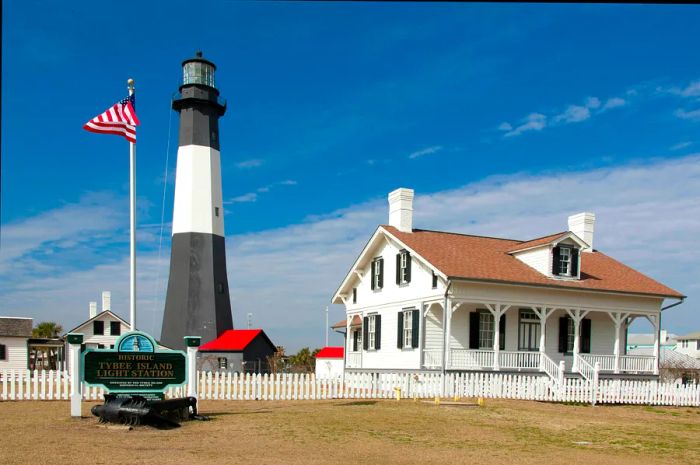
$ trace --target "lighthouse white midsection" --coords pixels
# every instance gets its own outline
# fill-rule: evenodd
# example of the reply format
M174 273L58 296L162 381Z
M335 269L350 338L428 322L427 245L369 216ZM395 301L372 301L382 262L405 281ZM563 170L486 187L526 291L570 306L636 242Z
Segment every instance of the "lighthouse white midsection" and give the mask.
M177 161L172 234L192 232L215 234L224 237L224 230L220 162L220 155L219 151L210 147L197 145L179 146Z

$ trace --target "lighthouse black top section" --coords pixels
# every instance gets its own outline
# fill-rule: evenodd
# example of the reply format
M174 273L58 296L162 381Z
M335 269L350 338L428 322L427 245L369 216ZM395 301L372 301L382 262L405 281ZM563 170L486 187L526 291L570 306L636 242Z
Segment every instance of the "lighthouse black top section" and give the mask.
M201 57L201 52L198 52L196 57L183 62L183 83L179 89L179 95L173 99L172 106L180 115L179 146L194 145L206 146L219 150L219 140L218 119L226 112L226 104L219 97L219 92L215 87L215 74L216 66L211 62Z

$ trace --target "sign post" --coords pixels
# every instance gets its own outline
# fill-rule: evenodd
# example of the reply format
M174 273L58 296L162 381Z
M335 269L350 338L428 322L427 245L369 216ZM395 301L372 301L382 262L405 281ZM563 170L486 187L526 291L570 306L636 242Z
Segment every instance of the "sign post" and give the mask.
M80 351L83 340L83 334L77 333L69 333L67 336L67 340L69 344L69 356L70 378L71 385L70 400L70 405L71 417L81 417L81 402L82 398L81 385L81 376Z
M198 394L196 370L196 358L199 347L201 343L201 337L195 336L185 336L185 340L187 348L187 361L188 379L187 396L197 398L198 400Z

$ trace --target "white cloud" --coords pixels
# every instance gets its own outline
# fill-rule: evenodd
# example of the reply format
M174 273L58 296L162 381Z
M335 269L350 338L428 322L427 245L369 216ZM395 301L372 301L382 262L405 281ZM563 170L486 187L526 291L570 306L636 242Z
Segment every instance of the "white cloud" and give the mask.
M674 151L683 149L688 147L692 145L694 143L691 141L684 141L686 142L681 142L670 147L670 150Z
M591 115L590 110L588 107L574 105L570 105L564 112L554 117L554 123L570 123L581 122L589 119Z
M513 127L510 123L506 122L502 122L498 127L498 130L503 131L510 131L514 128Z
M293 186L298 184L297 181L293 180L284 180L279 183L279 185L286 186Z
M256 202L258 199L258 193L254 192L250 192L236 197L231 198L228 202L224 202L224 204L237 203L243 203Z
M519 135L525 132L532 131L540 131L547 126L547 118L545 115L538 113L532 113L526 117L520 125L509 131L503 137L510 137ZM506 127L503 123L501 127Z
M664 313L664 326L673 332L683 331L697 320L694 310L700 297L700 250L696 245L700 230L700 153L682 158L585 171L529 175L521 174L493 177L455 189L416 196L414 210L415 227L503 237L529 239L564 229L568 215L583 211L596 212L595 247L652 277L689 295L688 303ZM262 326L275 342L293 350L306 346L321 346L324 336L324 308L352 263L378 224L385 223L388 217L385 196L318 216L311 216L303 223L275 229L227 237L228 264L235 324L243 326L247 312L253 313L253 321ZM0 278L0 306L7 314L31 316L37 319L56 319L67 327L86 319L88 301L96 299L102 289L113 289L114 308L124 316L128 307L128 259L125 252L121 258L84 268L37 278L23 267L15 267L23 260L13 259ZM158 264L155 251L139 254L139 320L145 329L159 334L169 254ZM31 250L42 248L39 242L14 234L11 249ZM340 306L331 306L331 321L345 318ZM86 219L67 212L65 221L84 223ZM75 247L92 247L89 241L99 233L86 233L86 242ZM43 259L34 257L36 267L41 266ZM65 254L66 250L58 249L56 253Z
M245 169L252 168L260 167L263 163L264 161L260 159L249 159L251 160L246 160L238 163L235 165L239 168Z
M673 114L679 118L694 121L700 121L700 109L688 111L684 110L686 109L678 108Z
M602 110L606 110L615 108L623 106L627 104L627 100L617 97L612 97L607 100L603 106Z
M663 93L668 93L680 96L686 98L700 97L700 81L694 81L684 87L680 87L676 86L668 88L660 87L656 90Z
M444 146L438 145L434 145L436 146L432 146L410 153L408 156L409 159L414 159L427 155L436 153L442 150Z

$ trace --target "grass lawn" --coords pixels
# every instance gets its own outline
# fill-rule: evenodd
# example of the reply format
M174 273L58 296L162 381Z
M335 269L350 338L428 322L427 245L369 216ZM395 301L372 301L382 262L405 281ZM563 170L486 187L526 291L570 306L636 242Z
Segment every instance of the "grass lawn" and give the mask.
M435 405L411 400L393 401L202 401L200 413L212 416L209 422L186 422L180 429L160 430L149 427L131 429L102 427L88 411L94 403L83 403L84 419L70 419L68 401L43 402L35 401L0 402L0 463L5 464L226 464L422 464L588 464L700 464L700 408L665 408L638 406L584 406L487 399L484 407Z

